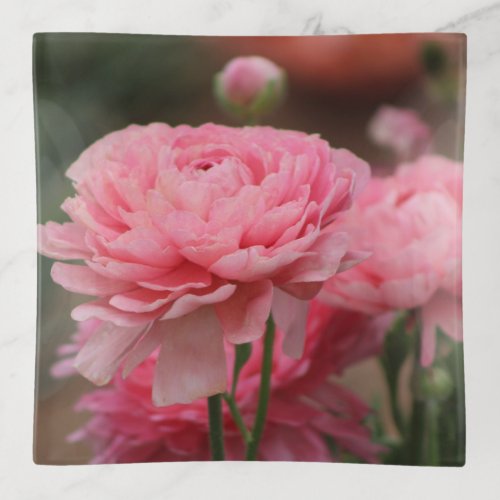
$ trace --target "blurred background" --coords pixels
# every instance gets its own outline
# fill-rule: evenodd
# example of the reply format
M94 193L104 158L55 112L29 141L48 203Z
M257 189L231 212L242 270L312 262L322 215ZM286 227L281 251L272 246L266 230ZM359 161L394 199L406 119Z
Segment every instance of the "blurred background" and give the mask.
M393 160L390 154L372 144L367 136L367 124L374 113L383 103L415 109L432 128L434 150L456 160L462 160L464 117L465 76L465 35L416 34L297 37L201 37L56 33L34 35L34 77L39 223L68 220L59 207L66 197L72 195L72 187L64 172L86 147L105 134L133 123L143 124L158 121L175 125L183 123L198 125L208 121L239 126L218 108L212 94L212 78L232 57L240 55L260 55L270 58L289 73L287 103L266 119L266 125L318 133L335 147L346 147L369 162L375 170L391 168ZM50 367L56 359L56 348L76 329L70 317L70 310L85 298L66 292L50 280L51 260L40 256L38 271L38 318L36 403L34 452L37 462L51 464L86 463L90 455L85 444L67 444L65 437L80 426L88 415L73 412L73 406L82 393L93 387L80 376L58 381L50 375ZM378 363L370 359L347 371L343 381L380 412L385 432L389 435L396 433L387 404L387 395ZM400 394L403 405L410 402L409 389L403 385Z

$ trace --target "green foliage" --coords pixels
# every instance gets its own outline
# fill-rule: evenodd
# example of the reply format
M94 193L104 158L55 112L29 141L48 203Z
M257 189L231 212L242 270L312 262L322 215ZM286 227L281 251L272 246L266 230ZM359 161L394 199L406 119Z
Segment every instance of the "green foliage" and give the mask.
M398 397L398 384L402 365L408 357L413 347L413 338L406 332L406 325L408 317L408 312L403 312L399 314L385 337L383 349L380 359L387 380L394 420L398 429L402 435L405 431L405 423L399 408Z
M452 340L438 328L436 332L436 353L434 363L428 367L422 367L419 362L420 352L420 325L416 320L414 335L407 332L409 313L398 316L385 338L384 347L380 360L385 374L389 390L393 416L402 439L398 442L385 438L381 432L381 426L374 426L376 441L387 446L389 450L384 463L397 464L462 466L465 461L465 412L464 389L463 344ZM403 420L397 397L397 389L403 364L410 355L413 359L414 369L412 380L412 391L413 401L410 422Z
M461 466L465 464L465 448L466 432L464 370L464 363L463 342L455 342L438 329L438 343L446 353L439 361L439 365L449 373L454 383L454 389L448 398L442 402L440 406L439 427L439 444L441 452L441 465L454 466Z
M447 68L448 62L446 54L440 44L435 42L428 42L423 45L421 53L421 59L426 72L430 75L435 76L442 75Z

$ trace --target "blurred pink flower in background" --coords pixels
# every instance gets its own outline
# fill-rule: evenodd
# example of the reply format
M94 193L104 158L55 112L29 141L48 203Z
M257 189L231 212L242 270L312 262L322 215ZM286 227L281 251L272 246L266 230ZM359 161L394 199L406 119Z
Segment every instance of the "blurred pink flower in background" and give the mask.
M271 88L271 94L268 99L271 101L280 97L284 89L285 74L283 70L271 61L263 57L257 56L235 57L227 63L221 72L217 75L219 90L227 101L238 106L249 106L257 100L262 98L270 86Z
M317 294L325 280L359 261L365 255L349 251L348 229L331 230L327 227L348 207L369 178L369 166L347 150L336 150L320 137L265 127L232 128L208 124L196 128L155 123L148 126L132 126L104 137L85 150L66 172L78 193L61 205L73 222L62 224L50 222L40 228L40 253L56 259L84 259L84 265L54 263L51 278L69 291L99 297L75 308L71 314L76 321L95 318L103 321L78 354L75 361L78 370L97 385L104 385L121 365L125 377L160 345L153 385L153 400L157 406L184 403L225 391L227 382L224 340L236 344L256 340L263 334L266 320L272 308L278 326L286 333L283 348L290 356L300 357L304 342L304 321L308 300Z
M358 397L334 380L345 368L379 352L384 334L392 319L391 314L372 317L348 311L337 310L313 300L307 324L308 333L303 358L296 360L281 355L278 348L274 353L272 373L272 391L266 428L261 445L259 458L265 460L320 461L341 460L341 453L348 452L364 461L377 462L384 448L372 441L370 432L362 422L371 410ZM94 446L93 463L205 460L209 458L207 406L204 401L199 400L187 405L178 404L163 408L154 407L151 402L151 390L157 353L151 355L125 380L117 374L108 388L98 389L83 396L77 404L77 408L92 413L89 422L69 437L69 441L86 440ZM263 342L259 340L253 343L251 356L240 373L235 400L248 426L253 421L257 404ZM71 344L60 348L70 356L56 364L52 373L62 376L69 375L72 355L98 326L94 321L81 322ZM226 406L224 404L224 422L227 458L231 460L242 460L244 456L243 442ZM337 455L333 457L323 437L327 435L334 439ZM226 342L225 347L228 358L234 356L234 348ZM277 330L277 343L281 345L285 336Z
M417 112L411 109L405 109L386 105L379 108L369 123L368 128L368 133L372 141L377 145L388 148L393 151L398 161L405 161L412 160L426 153L430 153L431 146L432 134L430 128L420 117Z
M463 169L462 164L437 156L423 156L413 163L401 164L392 177L381 179L373 178L353 208L334 223L335 230L344 230L351 233L355 247L371 251L372 255L359 265L329 280L321 292L321 298L332 305L371 314L376 314L390 310L422 307L422 318L423 324L421 361L424 366L431 364L434 357L436 326L440 326L442 330L455 340L462 339L461 310L461 241L462 185Z

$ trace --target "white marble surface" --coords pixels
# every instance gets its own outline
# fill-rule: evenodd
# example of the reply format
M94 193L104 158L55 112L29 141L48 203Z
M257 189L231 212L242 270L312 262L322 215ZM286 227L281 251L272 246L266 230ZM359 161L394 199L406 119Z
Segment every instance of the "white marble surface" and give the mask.
M476 498L487 499L500 498L500 412L498 383L500 372L500 277L498 260L500 255L500 165L496 149L500 143L500 4L486 0L412 1L385 0L336 2L329 0L239 0L158 1L108 0L99 2L55 0L35 1L3 0L0 33L1 130L2 141L0 196L1 241L0 250L0 497L7 500L56 499L147 499L362 498ZM55 467L34 465L31 456L36 317L35 240L35 163L31 71L31 35L38 31L87 31L176 34L259 35L412 32L437 30L468 33L468 73L466 122L464 256L467 418L467 465L461 469L444 469L316 464L222 463Z

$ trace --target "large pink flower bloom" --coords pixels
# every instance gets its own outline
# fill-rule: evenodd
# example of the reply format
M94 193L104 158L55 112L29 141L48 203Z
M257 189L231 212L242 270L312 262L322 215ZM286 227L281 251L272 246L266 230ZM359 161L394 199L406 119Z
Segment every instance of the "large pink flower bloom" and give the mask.
M67 172L78 194L61 205L73 221L62 225L50 222L40 228L40 252L55 259L84 259L84 265L54 263L51 277L69 291L99 297L74 309L72 315L78 322L92 317L104 321L76 357L76 366L81 373L99 386L109 381L123 360L126 376L160 344L152 398L157 405L184 403L225 390L227 380L223 339L239 344L260 338L272 306L277 321L287 333L284 348L290 355L300 356L303 345L302 317L307 309L304 300L313 297L326 279L354 263L360 256L348 252L348 235L343 231L327 231L328 224L351 205L353 197L369 177L369 166L346 150L335 150L317 136L265 127L233 128L207 124L197 128L152 124L146 127L133 125L103 138L84 151Z
M384 448L372 442L370 432L362 423L371 410L359 398L334 380L345 368L379 351L384 333L391 320L391 314L375 318L347 311L336 310L313 300L307 327L308 333L304 355L299 361L283 356L275 349L272 373L272 391L266 427L261 444L259 460L321 461L341 460L341 454L346 451L368 462L376 462ZM88 440L94 447L93 463L102 463L201 460L209 460L207 403L199 400L187 405L177 405L161 408L151 405L151 389L157 352L150 355L125 381L117 374L110 387L96 390L83 396L77 404L77 409L90 411L91 417L87 424L70 436L69 440ZM239 378L236 400L247 426L251 427L257 405L262 344L260 340L253 343L252 353ZM245 457L242 440L225 404L224 421L227 459L241 460ZM74 353L98 325L94 322L83 322L72 343L62 347L61 352ZM53 372L59 376L70 374L71 356L55 365ZM335 442L337 453L333 458L323 436L330 436ZM234 348L226 342L225 347L229 359L234 355ZM277 331L277 344L283 343L283 334Z
M322 292L322 298L331 304L366 313L377 313L394 309L406 309L422 307L423 333L422 363L425 367L432 362L434 355L436 326L440 326L445 333L457 340L462 339L461 310L461 241L462 181L463 165L438 156L425 156L413 163L400 165L394 176L382 179L373 179L354 207L334 224L352 234L354 246L373 251L372 255L361 264L328 281Z

